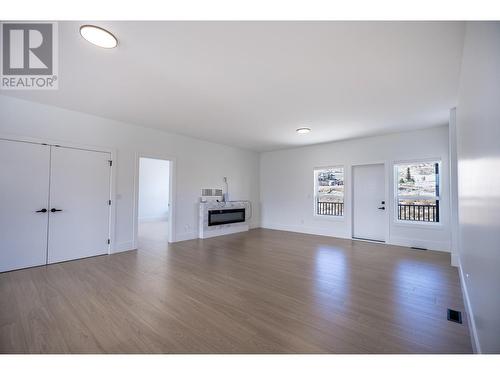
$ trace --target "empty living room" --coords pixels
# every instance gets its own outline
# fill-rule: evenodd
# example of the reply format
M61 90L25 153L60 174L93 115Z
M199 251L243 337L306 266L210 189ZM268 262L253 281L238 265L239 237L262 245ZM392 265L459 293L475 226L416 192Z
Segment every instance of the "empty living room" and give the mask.
M416 2L408 8L395 1L381 0L376 9L368 0L341 5L274 1L260 2L197 1L135 4L115 1L80 4L51 0L5 6L0 22L0 363L6 373L29 371L60 373L174 371L223 374L269 372L373 371L384 367L384 373L487 372L500 367L500 10L481 0L468 6L451 2Z

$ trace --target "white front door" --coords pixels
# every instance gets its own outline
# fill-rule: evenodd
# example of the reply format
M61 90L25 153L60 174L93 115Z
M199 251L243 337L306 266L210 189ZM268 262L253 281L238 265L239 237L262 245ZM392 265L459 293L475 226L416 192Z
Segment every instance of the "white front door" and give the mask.
M60 147L52 147L50 182L50 211L48 249L48 263L52 263L104 254L108 253L109 224L110 174L109 160L111 155L107 153Z
M386 213L385 190L385 168L383 164L353 166L353 238L364 239L378 241L385 241L386 221L385 217Z
M50 146L23 142L0 140L0 272L46 264L47 248L47 235L49 180Z

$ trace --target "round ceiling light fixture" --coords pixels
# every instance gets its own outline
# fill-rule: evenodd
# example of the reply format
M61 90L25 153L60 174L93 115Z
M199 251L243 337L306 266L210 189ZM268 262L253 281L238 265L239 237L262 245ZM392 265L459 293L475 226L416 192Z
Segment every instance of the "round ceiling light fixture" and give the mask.
M297 134L302 135L307 134L311 132L311 129L308 127L303 127L296 129Z
M118 42L116 37L108 31L100 27L92 25L84 25L80 27L80 33L83 38L89 42L97 46L108 49L114 48L117 46Z

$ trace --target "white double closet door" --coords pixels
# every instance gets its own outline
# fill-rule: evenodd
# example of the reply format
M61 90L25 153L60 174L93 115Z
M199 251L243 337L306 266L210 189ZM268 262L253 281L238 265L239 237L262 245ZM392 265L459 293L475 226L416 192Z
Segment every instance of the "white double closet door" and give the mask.
M104 254L108 253L110 206L110 178L109 153L15 141L0 140L0 272Z

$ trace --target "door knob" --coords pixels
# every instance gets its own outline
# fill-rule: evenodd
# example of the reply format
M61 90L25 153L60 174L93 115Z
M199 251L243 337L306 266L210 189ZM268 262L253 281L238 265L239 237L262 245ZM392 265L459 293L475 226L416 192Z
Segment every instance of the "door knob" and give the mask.
M43 213L47 212L47 209L43 208L43 209L36 211L36 213Z
M379 210L385 210L385 207L378 207Z
M53 214L55 212L62 211L62 209L57 209L53 208L50 210Z

